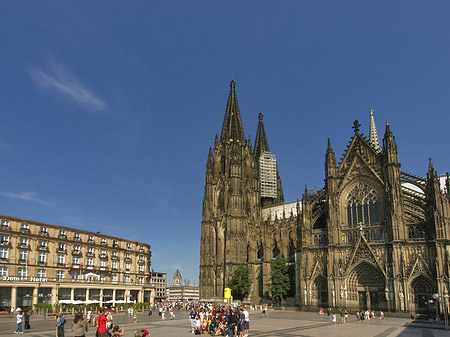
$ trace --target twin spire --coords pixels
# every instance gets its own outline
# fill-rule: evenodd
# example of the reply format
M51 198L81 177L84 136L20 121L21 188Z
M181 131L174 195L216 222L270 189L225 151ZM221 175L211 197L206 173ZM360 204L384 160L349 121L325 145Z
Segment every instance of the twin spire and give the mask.
M230 83L230 90L221 134L220 141L230 141L228 140L238 141L245 145L244 131L241 118L235 88L235 82L233 79ZM258 159L262 152L270 151L263 122L263 115L261 111L259 114L259 121L256 136L255 147L253 152ZM250 145L250 139L248 143Z
M241 118L237 99L235 89L235 82L233 79L230 83L230 91L227 104L226 111L221 134L220 141L227 141L231 140L236 141L240 141L241 143L245 143L244 133Z

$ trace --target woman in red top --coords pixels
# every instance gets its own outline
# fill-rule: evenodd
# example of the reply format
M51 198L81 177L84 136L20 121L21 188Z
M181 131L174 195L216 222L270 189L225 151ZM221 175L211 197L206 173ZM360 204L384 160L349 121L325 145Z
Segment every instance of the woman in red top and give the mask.
M109 312L104 308L100 308L100 313L97 318L98 334L99 337L107 337L107 330L106 323L108 320L107 315L108 317Z

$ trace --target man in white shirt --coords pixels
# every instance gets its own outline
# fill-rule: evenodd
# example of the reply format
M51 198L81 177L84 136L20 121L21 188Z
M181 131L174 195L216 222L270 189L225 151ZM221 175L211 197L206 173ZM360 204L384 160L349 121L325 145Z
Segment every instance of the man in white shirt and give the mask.
M18 308L17 311L17 317L16 315L17 321L17 327L14 333L16 334L21 333L19 334L23 333L22 330L23 313L22 312L20 308Z
M244 319L244 337L246 337L248 336L249 324L249 314L245 305L243 313L245 318Z

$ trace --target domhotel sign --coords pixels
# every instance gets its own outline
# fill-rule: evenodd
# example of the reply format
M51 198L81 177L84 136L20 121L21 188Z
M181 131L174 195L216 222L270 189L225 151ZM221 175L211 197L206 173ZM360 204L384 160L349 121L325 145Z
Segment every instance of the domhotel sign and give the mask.
M48 278L30 277L31 278L25 277L18 277L6 276L2 276L1 280L4 281L22 281L41 282L48 282Z

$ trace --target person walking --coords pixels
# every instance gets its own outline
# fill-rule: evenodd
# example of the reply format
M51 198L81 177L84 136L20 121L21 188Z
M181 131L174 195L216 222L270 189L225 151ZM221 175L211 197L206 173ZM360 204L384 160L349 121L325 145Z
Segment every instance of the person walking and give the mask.
M104 308L102 308L99 310L100 312L97 318L98 333L98 337L107 337L107 329L106 324L108 321L108 317L107 319L109 312Z
M17 311L16 319L17 327L14 333L16 334L23 333L22 330L23 314L20 308L18 308Z
M57 317L57 321L56 325L57 329L57 337L64 337L64 326L66 322L65 318L62 312L59 312Z
M27 312L25 312L24 315L24 329L30 329L30 314Z
M86 334L88 330L88 321L83 319L83 313L79 312L77 313L76 313L71 325L71 330L74 337L85 337Z

